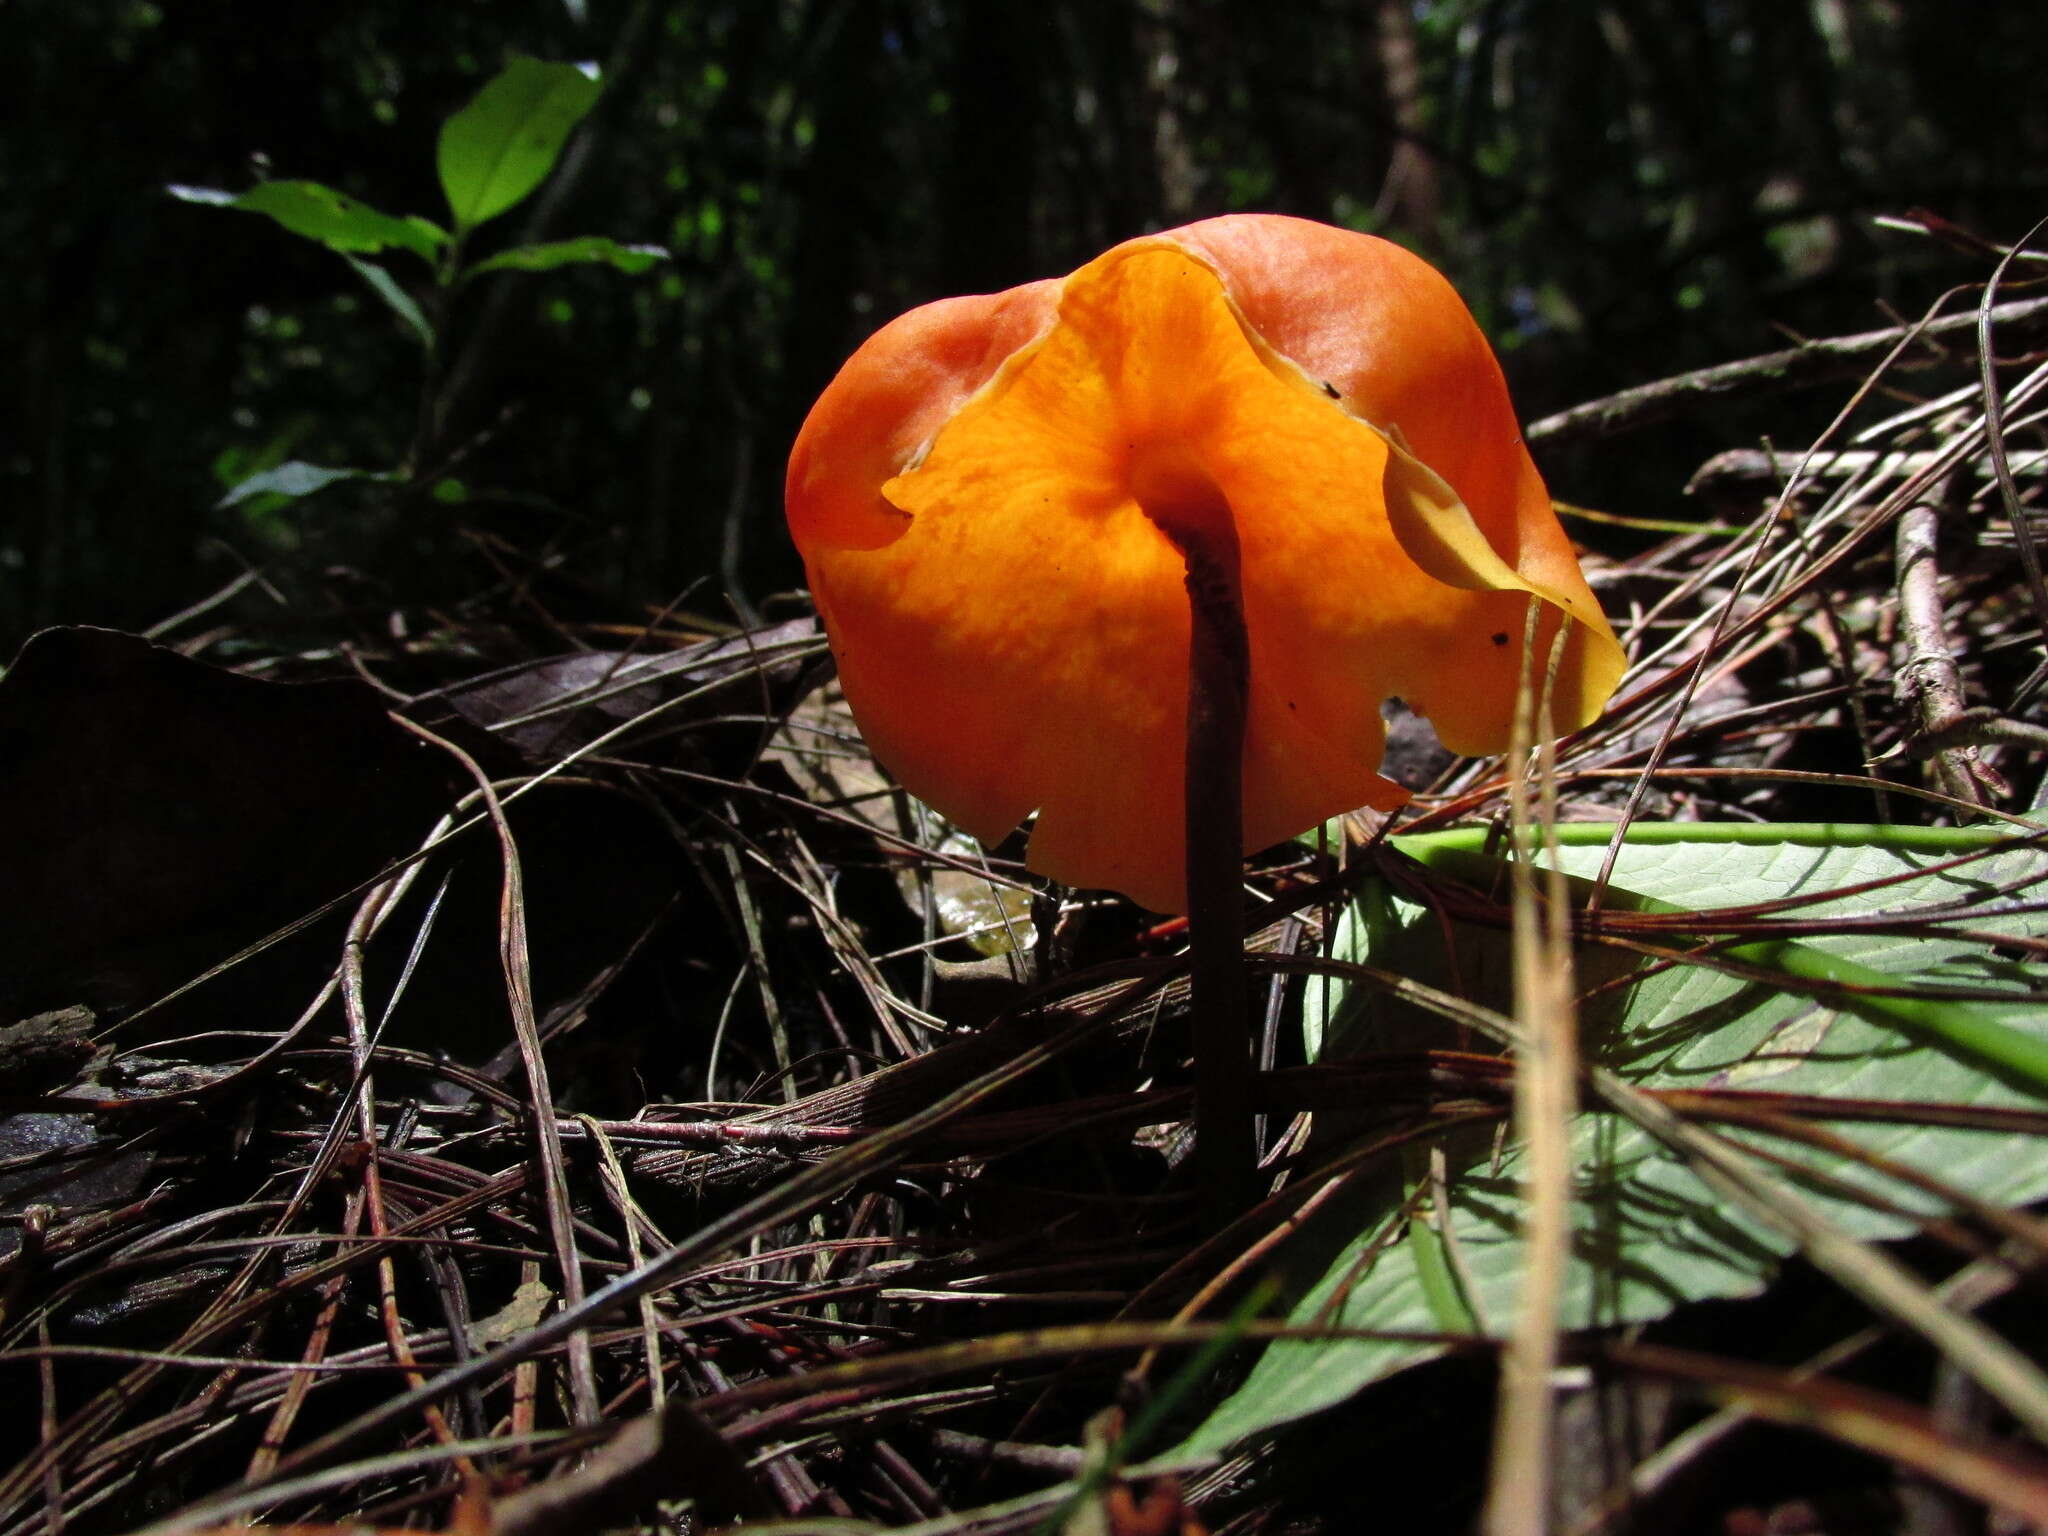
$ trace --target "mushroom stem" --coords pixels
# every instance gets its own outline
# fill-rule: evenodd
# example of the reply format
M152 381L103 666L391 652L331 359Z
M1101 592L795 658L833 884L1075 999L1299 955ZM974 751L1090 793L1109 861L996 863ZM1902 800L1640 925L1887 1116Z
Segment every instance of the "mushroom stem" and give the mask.
M1248 986L1244 964L1242 770L1249 678L1249 648L1239 591L1237 547L1233 532L1221 538L1188 538L1181 542L1192 618L1185 774L1185 805L1196 1111L1195 1169L1208 1225L1218 1229L1250 1204L1256 1160L1247 1020Z

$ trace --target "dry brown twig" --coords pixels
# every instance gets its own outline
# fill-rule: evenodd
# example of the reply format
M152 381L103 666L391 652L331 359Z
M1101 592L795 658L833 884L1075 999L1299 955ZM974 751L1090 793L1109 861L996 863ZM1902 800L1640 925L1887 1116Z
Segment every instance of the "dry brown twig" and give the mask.
M1963 681L1945 622L1937 548L1940 514L1937 504L1917 501L1900 512L1895 536L1900 629L1900 657L1893 681L1897 704L1916 715L1920 740L1912 744L1915 754L1929 757L1942 790L1960 799L1984 803L2010 797L2010 787L1982 761L1975 744L1932 744L1948 741L1967 713Z
M495 1480L497 1520L514 1536L553 1536L681 1491L719 1518L765 1511L998 1530L1041 1519L1058 1501L973 1512L981 1455L1007 1478L1071 1476L1079 1427L1113 1393L1119 1356L1088 1354L962 1382L927 1346L960 1333L1010 1340L1049 1320L1138 1349L1145 1317L1213 1321L1289 1237L1408 1147L1501 1123L1518 1081L1503 1059L1456 1052L1280 1069L1250 1085L1261 1111L1323 1118L1369 1101L1382 1111L1341 1154L1291 1134L1267 1166L1260 1210L1198 1245L1176 1221L1165 1127L1185 1116L1185 982L1170 951L1178 936L1107 904L1070 904L1059 937L1101 963L1034 995L1012 980L971 1024L951 1011L934 879L899 910L895 872L971 879L983 868L915 816L872 814L859 746L825 708L779 739L769 768L725 769L657 750L686 713L671 700L654 720L606 727L524 783L633 796L681 855L676 894L570 987L535 996L548 893L535 855L523 893L497 848L496 961L472 960L480 1006L516 1022L479 1060L437 1060L432 1038L381 1037L376 989L406 971L384 929L413 873L363 903L346 941L358 947L304 1013L238 1045L206 1097L84 1098L172 1140L181 1103L243 1127L237 1189L204 1198L193 1175L111 1211L61 1213L36 1228L36 1266L12 1276L21 1357L50 1407L38 1453L9 1483L0 1536L142 1520L142 1467L190 1479L190 1520L291 1492L275 1516L432 1521L465 1457ZM1906 756L2015 768L2048 739L2012 698L2034 625L2006 541L1980 381L1893 408L1917 361L1948 362L1975 315L1814 344L1658 385L1532 427L1538 441L1617 431L1705 399L1811 382L1892 356L1822 453L1754 454L1745 471L1803 466L1787 501L1610 565L1601 581L1642 662L1610 718L1560 747L1546 817L1612 816L1628 784L1655 816L1775 817L1803 804L1866 811L1877 789L1900 819L1964 816L1992 787L1976 770L1941 794L1877 777ZM1826 1104L1648 1096L1674 1137L1720 1125L1821 1135ZM2013 494L2030 520L2047 371L2028 366L2000 399ZM161 1307L146 1349L106 1356L78 1321L98 1270L124 1301ZM1417 818L1501 814L1509 791L1497 762L1453 766ZM1305 854L1256 875L1270 948L1297 900L1342 903L1374 864L1300 896ZM681 1000L693 1024L728 1008L716 1063L690 1038L665 1055L633 1039L632 1016ZM1598 941L1670 966L1710 938L1606 916ZM586 698L530 700L505 731L564 727L645 673L620 662ZM1322 977L1375 985L1319 955L1286 952L1254 967L1287 1008ZM436 868L533 803L530 788L485 806L477 768L476 816L426 847ZM1264 1496L1231 1461L1191 1485L1220 1522ZM2048 332L2048 300L1995 304L2005 355ZM1926 1106L1927 1120L2017 1136L2035 1127L1976 1106ZM800 749L852 771L838 795L790 768ZM667 965L666 986L606 1012L637 964ZM416 1373L382 1404L361 1394L370 1367ZM1785 1403L1785 1381L1743 1381L1756 1412ZM1860 697L1875 750L1847 745L1846 708ZM1876 675L1894 653L1908 706L1895 714ZM1615 1369L1668 1378L1688 1363L1616 1356ZM411 942L430 957L447 938L424 916ZM580 1307L557 1277L582 1271L591 1287ZM1851 1402L1847 1433L1888 1422ZM1450 1203L1453 1168L1421 1195ZM580 1419L614 1440L557 1431Z
M1792 348L1655 381L1528 423L1524 436L1534 446L1556 446L1587 439L1602 439L1669 419L1731 397L1749 399L1779 391L1859 377L1905 342L1950 343L1972 337L1980 321L1975 312L1928 321L1918 326L1886 328L1842 337L1811 340ZM2048 298L2035 298L1998 305L1991 316L2006 339L2026 345L2048 334Z

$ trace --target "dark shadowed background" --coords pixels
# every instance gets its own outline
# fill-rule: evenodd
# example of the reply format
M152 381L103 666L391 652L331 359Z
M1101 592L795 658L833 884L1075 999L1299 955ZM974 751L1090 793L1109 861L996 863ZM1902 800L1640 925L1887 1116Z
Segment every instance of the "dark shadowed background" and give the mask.
M1872 223L1920 205L1994 240L2015 240L2048 205L2048 110L2038 16L2009 0L1287 0L527 0L520 3L279 5L248 0L18 0L0 10L0 90L11 119L0 170L0 653L51 621L146 626L257 565L277 595L240 598L252 622L319 625L521 590L555 613L632 618L677 596L716 614L723 586L754 603L801 580L779 524L781 462L808 401L866 332L911 303L1056 273L1137 232L1233 209L1279 210L1385 233L1444 266L1498 342L1525 419L1645 379L1919 311L1951 284L1984 276L1985 258ZM673 264L641 279L594 267L479 280L457 306L435 387L444 415L414 490L345 486L293 506L216 508L227 484L277 458L390 468L415 440L422 364L404 332L341 260L254 217L171 201L167 182L243 189L262 176L319 178L391 211L438 215L434 133L513 52L603 64L609 89L553 182L489 233L505 242L594 233L670 246ZM1713 415L1544 461L1559 497L1654 516L1687 516L1675 488L1704 453L1806 428L1832 405Z

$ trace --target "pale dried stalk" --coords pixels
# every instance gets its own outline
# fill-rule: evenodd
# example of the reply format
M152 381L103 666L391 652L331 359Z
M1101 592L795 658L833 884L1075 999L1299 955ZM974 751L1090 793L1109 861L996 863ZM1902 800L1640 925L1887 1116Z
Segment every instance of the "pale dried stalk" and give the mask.
M1899 665L1894 677L1894 695L1900 706L1917 714L1919 730L1927 737L1936 737L1961 721L1967 706L1960 666L1951 645L1944 617L1937 553L1938 507L1920 501L1901 512L1896 535L1896 565L1901 635ZM1965 744L1938 749L1932 756L1937 782L1945 793L1981 804L1989 803L1989 787L1975 745Z
M1510 808L1518 854L1513 866L1513 969L1520 1038L1516 1049L1515 1122L1525 1152L1521 1180L1524 1267L1513 1333L1503 1352L1491 1474L1484 1523L1488 1536L1540 1536L1549 1528L1553 1421L1552 1385L1560 1353L1560 1310L1571 1245L1571 1124L1576 1108L1576 1009L1569 917L1564 879L1553 848L1556 813L1556 769L1551 700L1565 632L1561 626L1540 689L1531 675L1540 606L1532 599L1525 638L1524 668L1510 753ZM1540 873L1533 860L1540 844L1551 854ZM1538 804L1531 806L1531 768L1537 781Z

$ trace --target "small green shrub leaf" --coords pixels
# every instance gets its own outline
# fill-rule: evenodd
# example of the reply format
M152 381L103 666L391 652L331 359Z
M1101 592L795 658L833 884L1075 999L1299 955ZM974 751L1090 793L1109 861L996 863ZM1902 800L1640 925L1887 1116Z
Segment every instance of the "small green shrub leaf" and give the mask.
M467 106L444 124L438 143L438 171L457 228L466 231L510 209L536 189L552 169L568 136L593 107L602 89L592 69L516 56Z
M436 338L432 325L419 305L382 265L343 252L344 257L372 290L419 338L430 351L434 347Z
M391 472L351 468L323 467L294 459L240 481L215 505L221 509L230 508L261 496L277 495L292 499L304 498L334 484L345 481L389 482L398 478Z
M512 270L538 272L576 264L604 263L634 276L644 273L671 256L667 249L657 245L627 245L603 236L589 236L518 247L501 252L467 269L465 279L494 271Z
M338 190L314 181L267 181L239 194L211 188L171 185L166 190L181 201L263 214L291 232L345 254L372 254L392 247L407 250L431 262L449 236L430 221L415 217L400 218L382 212Z

